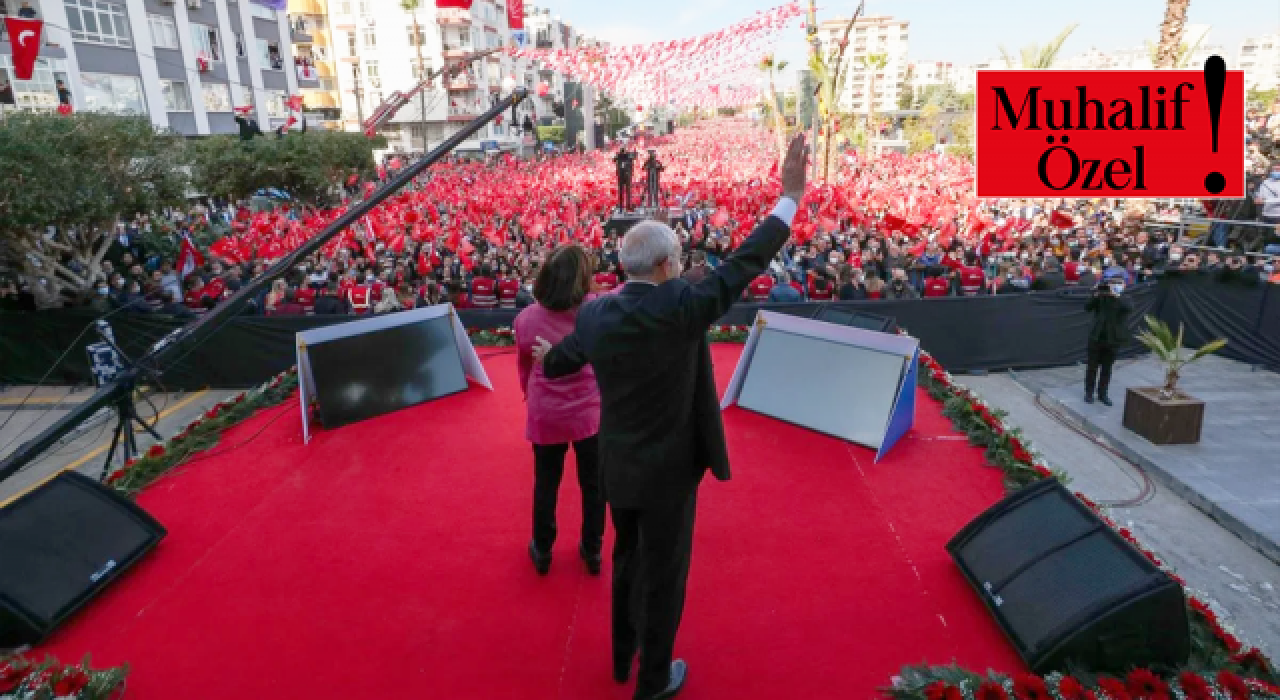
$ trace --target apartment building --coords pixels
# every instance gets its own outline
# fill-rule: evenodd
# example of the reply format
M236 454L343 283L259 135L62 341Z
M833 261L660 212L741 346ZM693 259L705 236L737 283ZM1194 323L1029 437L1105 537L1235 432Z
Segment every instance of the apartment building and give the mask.
M1272 34L1245 39L1242 43L1237 64L1244 74L1245 89L1269 90L1280 86L1280 34Z
M409 93L424 74L429 76L441 67L471 58L456 76L445 75L404 104L390 120L379 128L393 150L419 151L439 144L500 99L504 79L527 83L525 69L499 50L515 42L509 27L508 6L503 0L476 0L469 9L439 8L424 0L415 11L405 11L398 2L387 0L329 0L329 21L332 28L337 83L344 129L357 131L394 92ZM462 151L515 149L517 137L508 113L500 123L492 122L458 148Z
M858 18L849 36L849 45L845 51L847 81L843 88L840 104L841 110L862 114L869 113L873 106L877 112L896 110L899 98L903 91L908 89L907 79L909 36L909 22L883 15ZM819 26L818 35L824 55L835 56L849 20L836 18L822 22ZM874 67L873 60L881 54L888 62L882 67Z
M311 128L343 129L333 40L328 5L333 0L288 0L288 15L292 34L295 69L304 101L304 114Z
M250 0L26 0L44 24L44 43L31 81L17 81L14 77L8 36L0 36L0 87L5 109L53 109L65 102L77 110L146 115L155 126L192 136L236 132L233 107L252 105L263 130L283 124L288 117L286 98L299 92L301 86L294 62L292 29L285 13ZM2 13L18 15L22 0L0 0Z
M913 96L921 94L924 90L932 86L956 85L958 75L958 67L949 62L933 61L917 61L909 64L907 89L911 91Z

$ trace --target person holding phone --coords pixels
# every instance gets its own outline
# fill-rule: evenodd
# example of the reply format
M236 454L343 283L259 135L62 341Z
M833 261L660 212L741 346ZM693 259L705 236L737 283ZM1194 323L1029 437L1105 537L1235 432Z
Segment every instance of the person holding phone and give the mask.
M1094 403L1095 389L1098 401L1107 406L1113 405L1108 393L1113 367L1118 351L1128 337L1127 319L1132 310L1131 303L1122 297L1125 286L1124 274L1113 268L1106 272L1086 303L1085 309L1095 315L1089 334L1085 380L1085 403Z

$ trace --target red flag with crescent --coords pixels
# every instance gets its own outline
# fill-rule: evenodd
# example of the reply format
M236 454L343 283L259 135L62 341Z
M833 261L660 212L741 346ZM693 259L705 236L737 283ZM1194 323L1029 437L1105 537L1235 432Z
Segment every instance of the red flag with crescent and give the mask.
M17 80L29 81L33 78L34 65L39 53L43 24L43 20L14 17L6 17L5 22L10 41L15 76Z

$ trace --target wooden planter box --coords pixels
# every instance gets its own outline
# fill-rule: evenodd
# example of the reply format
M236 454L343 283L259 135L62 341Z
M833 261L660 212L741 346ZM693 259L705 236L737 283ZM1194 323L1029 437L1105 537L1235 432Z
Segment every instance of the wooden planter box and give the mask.
M1160 387L1132 388L1127 389L1123 415L1124 427L1142 436L1152 443L1158 445L1181 444L1194 444L1200 441L1205 403L1180 391L1172 398L1167 400L1160 398Z

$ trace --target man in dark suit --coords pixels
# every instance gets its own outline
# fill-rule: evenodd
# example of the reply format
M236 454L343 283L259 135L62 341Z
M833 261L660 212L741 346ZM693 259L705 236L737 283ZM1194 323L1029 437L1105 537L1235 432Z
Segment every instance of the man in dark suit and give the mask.
M534 352L549 379L575 373L588 363L593 367L601 395L600 457L604 488L615 529L612 614L614 675L619 683L628 680L638 645L641 659L635 699L672 698L683 686L687 667L682 660L672 661L674 642L681 617L690 562L697 488L708 467L719 481L729 479L729 465L706 331L740 298L751 281L765 269L790 236L790 225L804 192L807 149L802 134L792 142L781 171L784 194L773 211L727 261L695 285L680 277L681 244L668 226L651 220L639 223L627 233L620 248L620 262L630 281L618 293L602 297L580 308L574 331L553 348L539 337Z

